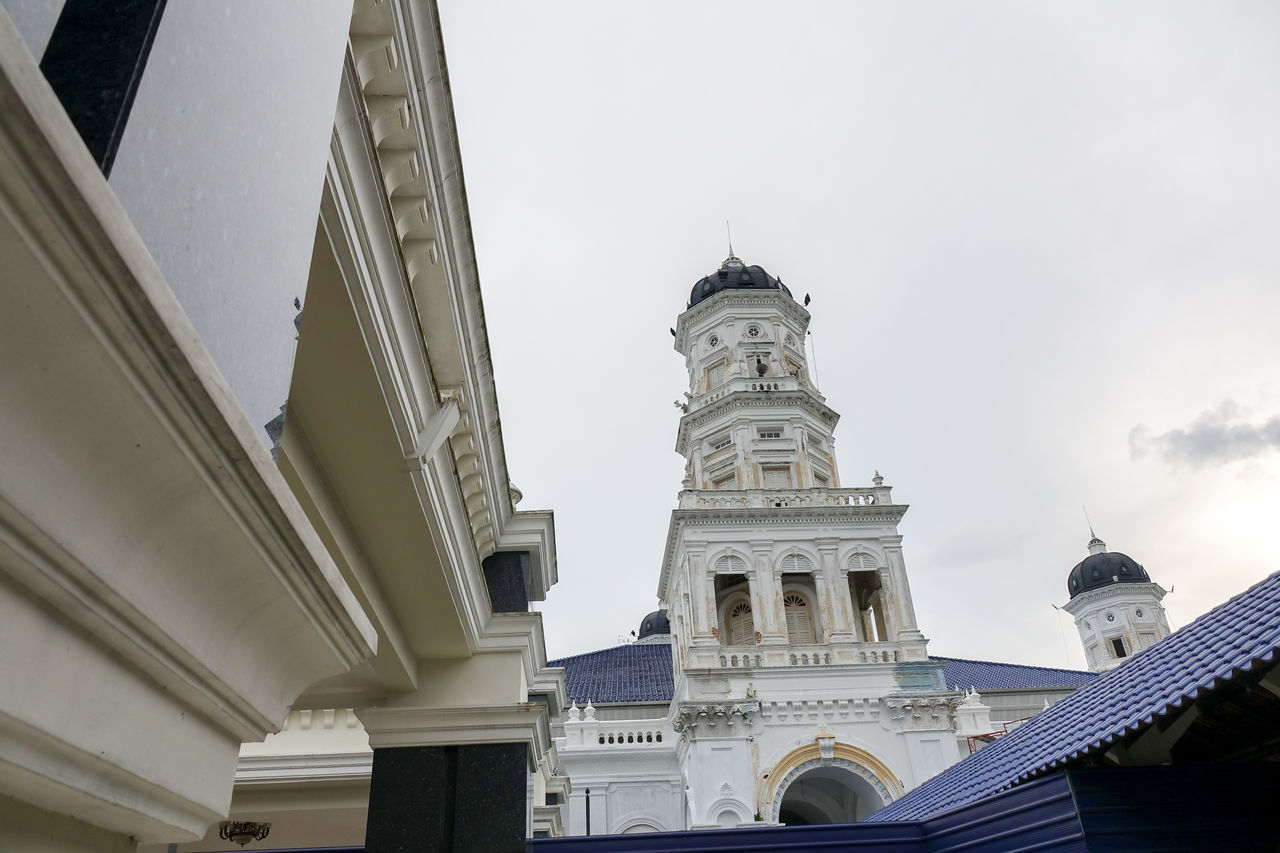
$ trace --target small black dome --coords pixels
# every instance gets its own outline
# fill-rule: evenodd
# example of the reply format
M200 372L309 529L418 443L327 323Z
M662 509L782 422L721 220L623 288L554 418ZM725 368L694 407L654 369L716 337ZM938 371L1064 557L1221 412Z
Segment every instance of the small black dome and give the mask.
M788 288L758 265L747 266L732 253L722 264L717 272L698 281L692 288L689 301L689 308L722 290L731 289L767 289L780 290L791 296Z
M1150 583L1151 579L1144 567L1123 553L1102 551L1090 555L1074 567L1069 574L1068 587L1071 599L1084 592L1106 587L1116 583Z
M642 640L650 636L671 634L670 625L666 609L660 609L646 615L642 621L637 640Z

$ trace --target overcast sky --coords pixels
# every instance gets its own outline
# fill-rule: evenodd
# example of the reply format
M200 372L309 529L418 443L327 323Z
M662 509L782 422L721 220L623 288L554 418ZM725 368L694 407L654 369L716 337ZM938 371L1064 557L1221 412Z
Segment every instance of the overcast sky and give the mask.
M1086 553L1085 503L1101 538L1136 559L1171 593L1165 601L1176 628L1280 567L1280 3L1246 3L751 3L443 2L442 17L510 470L529 507L555 509L560 579L543 608L551 657L613 645L654 608L662 550L684 463L673 449L686 372L669 333L695 282L725 257L724 219L732 220L736 254L783 278L795 294L810 293L818 385L841 417L835 448L844 485L867 485L877 467L909 510L901 529L917 615L934 654L1063 666L1085 665L1073 623L1050 606L1066 602L1066 574Z

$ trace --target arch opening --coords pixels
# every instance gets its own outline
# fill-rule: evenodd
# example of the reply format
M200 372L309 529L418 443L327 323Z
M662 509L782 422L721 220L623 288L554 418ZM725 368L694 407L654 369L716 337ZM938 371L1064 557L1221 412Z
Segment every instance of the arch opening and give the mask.
M799 774L785 789L778 811L778 821L790 826L850 823L863 820L885 804L885 800L875 786L859 774L838 765L816 766Z

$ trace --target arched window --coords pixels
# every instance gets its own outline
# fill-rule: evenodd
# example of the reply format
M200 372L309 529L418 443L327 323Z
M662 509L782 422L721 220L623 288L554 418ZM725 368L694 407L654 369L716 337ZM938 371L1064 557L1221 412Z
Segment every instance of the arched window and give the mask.
M813 568L812 563L808 557L802 554L796 553L792 553L787 555L783 558L781 568L784 573L811 573Z
M741 557L731 554L724 554L715 561L714 568L714 572L718 574L730 573L731 574L741 574L747 572L747 567L745 562Z
M789 642L793 644L811 644L815 642L813 626L808 601L798 593L788 591L783 599L788 637Z
M847 562L847 567L849 571L874 571L877 567L875 558L872 555L858 552L849 555Z
M755 631L752 616L751 606L748 601L743 600L731 605L727 619L728 634L732 645L749 645L754 644L754 635Z

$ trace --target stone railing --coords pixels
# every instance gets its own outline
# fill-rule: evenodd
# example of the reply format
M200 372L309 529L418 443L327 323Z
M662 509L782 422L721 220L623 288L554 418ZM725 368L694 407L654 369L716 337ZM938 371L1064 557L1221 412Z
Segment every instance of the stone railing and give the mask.
M586 716L574 719L577 709L574 705L564 723L565 739L561 748L569 750L633 749L638 748L655 749L670 748L675 742L674 731L667 719L621 720L600 721L594 718L594 709L588 706Z
M659 744L664 743L664 732L662 728L635 728L617 729L612 725L608 731L601 730L597 736L597 746L611 746Z
M853 643L834 645L738 646L722 646L718 649L691 649L685 665L689 669L746 669L808 666L870 664L889 664L925 660L924 650L900 643Z
M862 506L882 505L891 503L889 487L863 488L765 489L705 491L701 490L684 490L679 495L679 509L705 509Z
M790 376L767 376L763 377L740 377L732 378L714 389L695 398L689 408L690 411L697 410L736 392L770 392L799 390L801 384L797 377Z

